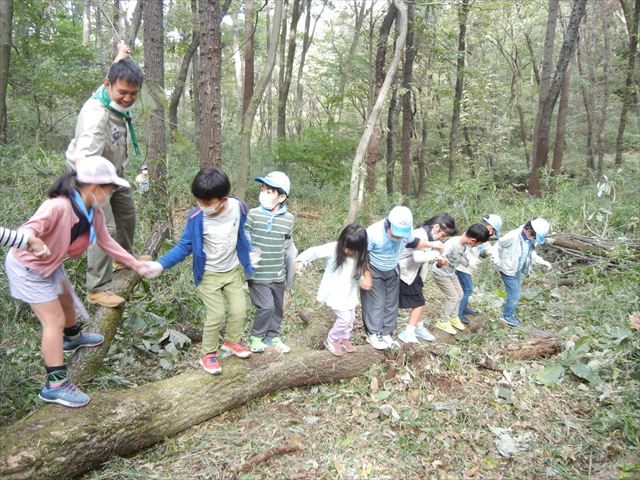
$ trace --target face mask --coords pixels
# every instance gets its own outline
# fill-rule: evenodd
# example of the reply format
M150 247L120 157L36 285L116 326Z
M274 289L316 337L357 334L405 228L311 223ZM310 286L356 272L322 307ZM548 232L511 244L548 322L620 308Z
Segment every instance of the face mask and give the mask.
M110 197L100 186L97 186L101 191L105 200L102 203L98 202L98 201L94 193L92 193L93 197L92 207L95 208L101 207L103 206L109 201Z
M259 195L259 199L260 205L264 208L268 210L272 210L275 206L277 202L278 197L277 193L270 193L265 191L261 191Z
M214 206L206 207L204 207L198 203L199 206L203 213L208 216L212 216L219 212L222 208L224 205L225 199L223 199Z
M120 105L116 102L112 100L110 101L109 107L121 113L125 114L129 112L132 108L133 107L126 108Z

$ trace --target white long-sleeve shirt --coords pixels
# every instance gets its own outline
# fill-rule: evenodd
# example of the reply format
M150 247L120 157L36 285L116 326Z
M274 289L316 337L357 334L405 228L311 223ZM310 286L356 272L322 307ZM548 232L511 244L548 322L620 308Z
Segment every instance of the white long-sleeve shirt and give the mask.
M358 291L360 279L353 279L355 264L355 259L352 257L346 257L344 262L340 267L336 268L336 256L335 254L337 242L331 242L326 244L307 249L296 257L296 261L301 263L305 266L314 261L321 258L328 258L327 264L317 294L317 300L331 308L340 311L354 309L359 302Z
M14 247L18 249L24 249L27 247L29 239L30 238L29 233L16 231L6 228L0 227L0 246L7 247Z

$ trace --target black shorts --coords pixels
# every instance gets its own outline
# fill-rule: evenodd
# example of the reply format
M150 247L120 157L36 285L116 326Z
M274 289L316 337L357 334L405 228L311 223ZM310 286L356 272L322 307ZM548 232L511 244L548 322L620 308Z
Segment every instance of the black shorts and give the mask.
M423 281L419 274L418 274L412 284L407 284L401 280L400 283L399 304L399 308L414 308L426 305L423 293Z

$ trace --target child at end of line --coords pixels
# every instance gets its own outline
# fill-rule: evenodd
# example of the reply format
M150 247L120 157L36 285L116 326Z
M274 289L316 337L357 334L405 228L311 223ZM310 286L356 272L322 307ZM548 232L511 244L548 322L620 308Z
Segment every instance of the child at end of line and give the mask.
M324 344L328 351L337 356L354 352L355 348L351 342L351 333L355 319L355 310L358 303L358 288L368 265L367 244L367 234L365 229L357 224L349 224L342 230L337 241L310 248L301 253L296 259L296 270L300 271L312 262L321 258L329 258L317 294L317 300L331 308L334 312L336 318L333 326L329 332Z

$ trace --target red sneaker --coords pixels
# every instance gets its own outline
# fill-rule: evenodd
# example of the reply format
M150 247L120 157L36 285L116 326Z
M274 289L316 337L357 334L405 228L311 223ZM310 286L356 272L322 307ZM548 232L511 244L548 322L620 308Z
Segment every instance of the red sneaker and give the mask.
M340 342L344 350L349 353L352 353L356 351L356 347L353 345L349 339L341 339Z
M209 373L214 375L218 375L222 373L222 369L218 361L217 355L212 353L208 353L199 358L199 362L205 371Z
M251 356L252 352L242 344L238 343L235 344L225 341L221 348L221 349L234 355L240 358L246 358Z

